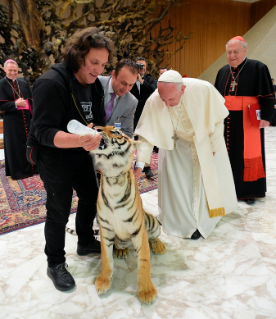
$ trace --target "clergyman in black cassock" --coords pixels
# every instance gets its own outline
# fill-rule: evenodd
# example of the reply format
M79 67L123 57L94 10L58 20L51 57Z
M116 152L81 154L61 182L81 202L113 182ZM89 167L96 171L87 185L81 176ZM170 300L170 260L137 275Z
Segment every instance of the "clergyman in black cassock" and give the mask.
M270 73L266 65L258 61L246 58L247 44L243 38L239 36L229 40L226 46L228 66L226 65L219 70L215 82L215 86L225 99L225 105L229 111L229 115L225 120L225 130L224 135L231 165L238 199L244 200L250 204L254 203L255 198L265 197L266 190L265 161L264 128L269 125L272 119L274 106L273 91ZM253 105L260 109L260 120L257 126L253 126L250 117L249 110L249 106Z
M276 85L274 83L274 79L272 78L273 87L274 95L274 111L273 118L271 122L271 126L276 126Z
M31 109L30 109L19 104L25 104L21 102L17 105L16 100L20 99L29 101L28 107L31 105L32 97L30 88L25 80L17 77L18 73L18 67L15 61L11 60L7 60L4 67L7 76L0 80L0 109L3 113L4 139L4 146L5 166L6 176L11 176L12 179L23 179L32 176L36 171L36 167L32 165L27 161L26 154L26 147L31 117Z

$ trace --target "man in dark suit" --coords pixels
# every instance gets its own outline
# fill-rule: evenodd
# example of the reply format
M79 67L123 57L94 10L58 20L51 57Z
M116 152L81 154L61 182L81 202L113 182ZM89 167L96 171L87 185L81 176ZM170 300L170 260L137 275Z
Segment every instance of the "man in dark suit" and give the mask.
M134 117L134 129L135 129L142 113L145 104L150 95L154 92L157 87L157 83L153 78L153 77L149 75L145 75L147 66L145 58L139 56L136 60L136 64L138 65L139 71L136 82L131 91L132 94L138 99L138 103L136 111ZM146 164L144 168L144 171L147 178L149 178L153 177L153 174L148 164Z
M130 91L134 85L137 78L138 70L136 63L128 59L124 59L117 63L115 70L113 70L111 76L100 76L98 77L103 87L104 91L104 102L105 110L111 100L114 93L116 94L110 114L106 119L106 125L114 125L119 122L121 125L121 130L130 137L133 138L133 127L134 115L138 102L136 98L130 93Z
M167 67L161 67L159 73L159 78L164 72L168 71L168 68Z

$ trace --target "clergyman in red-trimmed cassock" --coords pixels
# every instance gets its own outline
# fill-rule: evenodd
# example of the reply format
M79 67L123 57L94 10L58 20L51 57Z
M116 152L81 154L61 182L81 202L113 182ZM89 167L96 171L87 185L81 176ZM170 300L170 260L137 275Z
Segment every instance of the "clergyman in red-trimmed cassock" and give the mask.
M225 130L224 134L229 157L233 173L237 196L239 200L244 200L249 204L254 204L256 198L260 198L265 197L266 189L265 159L264 136L264 128L270 125L273 115L274 103L273 90L270 73L266 65L256 60L246 58L247 44L241 36L237 36L228 41L226 45L227 57L228 64L221 68L218 72L215 83L215 86L225 99L225 104L229 112L229 114L225 120Z

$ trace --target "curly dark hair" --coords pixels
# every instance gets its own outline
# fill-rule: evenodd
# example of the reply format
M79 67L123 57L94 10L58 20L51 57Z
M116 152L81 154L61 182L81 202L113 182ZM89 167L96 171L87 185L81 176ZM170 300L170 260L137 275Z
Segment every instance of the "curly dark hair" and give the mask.
M81 63L84 62L84 58L89 52L91 48L100 49L106 48L109 54L109 62L111 62L113 57L114 45L113 41L101 33L98 28L94 27L91 27L75 32L72 36L67 42L64 49L63 53L63 57L66 64L75 74L79 70Z
M139 71L138 67L136 63L130 59L122 59L116 64L115 71L115 76L117 77L119 72L123 67L127 67L131 73L137 75Z

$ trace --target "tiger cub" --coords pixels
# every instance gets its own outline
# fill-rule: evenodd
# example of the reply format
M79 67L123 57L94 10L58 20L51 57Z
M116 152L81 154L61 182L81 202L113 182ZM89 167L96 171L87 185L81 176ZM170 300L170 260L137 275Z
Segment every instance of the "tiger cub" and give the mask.
M101 172L101 178L98 198L97 203L97 216L100 227L101 249L102 270L95 283L98 294L106 293L111 287L113 272L113 244L118 258L125 258L128 253L128 245L132 242L138 256L138 296L141 301L148 304L154 302L157 296L157 291L151 280L150 269L150 259L149 242L152 249L155 254L163 254L166 250L164 244L157 238L160 234L161 230L160 225L157 219L143 210L142 202L136 181L133 172L131 168L135 141L131 139L115 127L110 126L97 128L102 137L99 147L91 152L94 156L96 165Z

